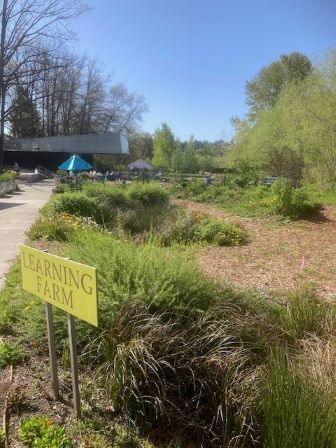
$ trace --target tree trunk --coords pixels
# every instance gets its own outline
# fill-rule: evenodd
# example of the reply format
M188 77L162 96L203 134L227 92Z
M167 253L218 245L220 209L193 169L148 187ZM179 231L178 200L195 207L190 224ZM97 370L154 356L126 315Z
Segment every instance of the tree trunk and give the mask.
M5 46L5 42L7 22L6 13L7 15L7 6L8 0L3 0L1 27L0 53L0 96L1 100L0 119L0 172L2 171L4 163L4 144L5 140L4 138L5 116L5 105L6 87L4 77L4 66Z

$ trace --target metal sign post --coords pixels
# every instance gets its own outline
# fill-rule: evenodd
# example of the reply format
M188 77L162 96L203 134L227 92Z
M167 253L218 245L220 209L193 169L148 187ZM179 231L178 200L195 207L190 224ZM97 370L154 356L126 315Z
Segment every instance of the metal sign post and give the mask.
M59 399L60 395L59 394L59 383L58 379L56 350L54 333L52 305L46 302L45 307L46 313L47 329L48 337L49 359L51 371L52 379L52 385L56 399Z
M79 387L78 375L77 352L77 347L75 323L74 317L68 313L67 317L68 321L69 345L70 351L71 371L72 381L73 397L73 401L74 407L77 417L77 418L81 418L80 398Z
M52 380L52 386L57 400L60 396L57 372L57 361L53 322L52 305L56 306L67 313L72 383L74 407L77 417L81 417L76 341L75 316L93 325L98 326L97 274L95 268L60 257L27 246L21 245L21 252L22 283L23 289L46 301L46 314L50 365Z

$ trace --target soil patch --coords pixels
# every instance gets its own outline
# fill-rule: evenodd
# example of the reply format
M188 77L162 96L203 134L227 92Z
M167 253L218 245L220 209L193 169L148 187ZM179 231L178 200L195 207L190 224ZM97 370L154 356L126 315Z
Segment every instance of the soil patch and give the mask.
M45 416L59 424L69 426L75 421L72 409L71 394L71 378L69 373L61 369L59 373L61 389L63 400L56 402L53 397L52 384L50 375L48 358L40 353L31 345L29 350L30 354L30 358L26 365L14 367L13 372L8 368L0 370L0 411L2 416L5 408L5 400L7 395L7 409L9 428L9 443L11 447L21 448L25 446L21 441L19 437L19 432L21 421L34 415Z

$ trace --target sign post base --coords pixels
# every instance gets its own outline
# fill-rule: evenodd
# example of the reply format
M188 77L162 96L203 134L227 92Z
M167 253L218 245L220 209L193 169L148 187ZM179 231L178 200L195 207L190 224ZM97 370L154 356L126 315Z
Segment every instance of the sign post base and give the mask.
M52 305L46 301L45 305L47 326L48 341L49 355L49 361L51 370L52 382L52 386L56 400L60 399L59 386L58 375L57 362L55 340L54 333L53 320L53 316Z
M69 344L70 351L71 371L72 381L73 397L73 401L74 407L77 417L77 418L81 419L81 413L80 400L78 375L77 352L77 347L75 323L74 317L68 313L68 322Z

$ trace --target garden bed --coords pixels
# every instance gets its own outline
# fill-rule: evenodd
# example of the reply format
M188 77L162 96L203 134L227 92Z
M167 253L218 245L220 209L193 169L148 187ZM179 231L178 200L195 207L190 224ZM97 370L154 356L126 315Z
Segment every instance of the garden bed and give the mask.
M71 442L67 447L99 448L212 447L235 446L241 448L263 447L274 448L299 445L319 448L322 439L324 446L335 447L336 434L333 423L336 417L334 369L326 352L336 353L336 316L334 303L318 296L306 284L299 292L266 294L254 289L233 288L215 279L216 273L208 271L212 264L212 255L217 251L228 258L234 253L240 260L234 268L244 270L244 258L248 250L257 251L273 237L283 247L285 230L294 232L297 239L313 229L305 229L306 222L284 223L243 219L243 226L248 229L249 238L245 245L225 247L195 245L183 244L162 245L154 238L139 240L135 234L125 232L125 215L139 207L144 217L154 205L170 206L168 195L155 187L135 184L130 190L105 187L89 187L90 194L80 193L55 195L43 212L42 217L54 216L54 221L37 222L31 234L36 238L43 229L42 236L63 241L53 242L37 239L34 244L83 263L95 266L98 274L100 325L98 330L78 320L77 324L80 361L83 420L80 425L75 423L70 407L69 377L62 373L62 406L52 399L45 365L42 373L40 366L46 363L46 336L43 304L21 290L19 265L15 266L8 278L6 287L0 294L0 332L6 342L23 348L27 355L23 366L15 367L14 374L27 378L21 389L25 391L25 399L17 401L11 410L11 436L15 446L23 446L18 430L26 418L37 414L50 420L39 420L40 426L54 420L64 426ZM204 232L209 234L209 222L235 222L236 218L212 207L185 201L178 204L190 212L210 217L215 221L206 221ZM69 354L66 339L65 316L55 311L56 340L62 372L68 370ZM105 219L112 216L106 208L112 204L119 209L118 229L104 227ZM54 222L65 212L65 222L71 223L67 232L55 232ZM152 214L145 227L151 235L153 229ZM32 372L38 372L38 381L31 380ZM230 280L229 275L222 274L221 280ZM39 393L30 388L38 383ZM159 235L163 227L159 226L155 228ZM197 253L204 264L199 266ZM210 224L211 232L218 227ZM8 375L6 368L0 374Z

